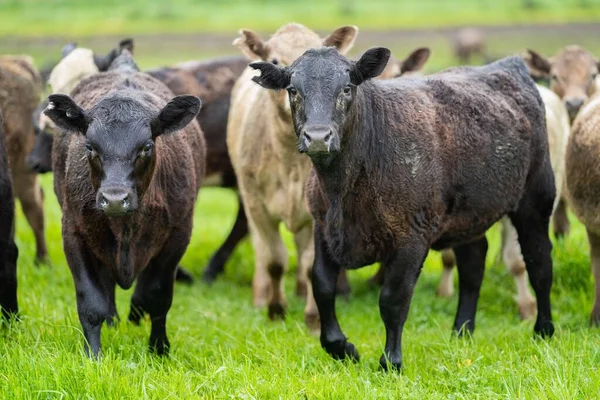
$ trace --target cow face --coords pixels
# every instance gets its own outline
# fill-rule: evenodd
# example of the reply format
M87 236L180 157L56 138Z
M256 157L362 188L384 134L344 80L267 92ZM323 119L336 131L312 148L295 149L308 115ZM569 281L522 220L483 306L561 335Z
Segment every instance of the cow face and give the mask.
M109 216L116 216L128 214L137 210L141 199L150 184L156 163L156 139L161 135L174 133L182 129L195 118L201 107L201 102L196 96L176 96L158 112L151 110L139 96L130 96L126 92L103 98L89 111L83 110L67 95L50 95L48 106L44 112L60 128L84 135L86 139L84 145L90 169L90 176L92 185L96 191L96 207Z
M261 62L249 64L251 67L261 71L261 75L252 79L265 88L274 90L287 89L296 133L298 137L299 151L307 153L312 157L318 155L326 155L339 152L344 141L342 130L357 94L357 88L365 81L379 75L386 66L391 52L384 48L369 49L357 62L350 61L333 48L322 48L308 51L288 67L281 67L268 63Z
M532 50L528 50L526 59L532 75L539 78L545 78L550 80L550 87L563 101L569 113L572 122L585 101L597 91L596 79L600 66L598 60L588 51L578 46L567 46L556 55L550 58L546 58Z

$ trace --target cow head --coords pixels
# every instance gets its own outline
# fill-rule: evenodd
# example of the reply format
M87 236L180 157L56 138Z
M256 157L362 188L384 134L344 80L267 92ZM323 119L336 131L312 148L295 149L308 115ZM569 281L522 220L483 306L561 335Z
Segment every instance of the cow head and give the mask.
M356 62L350 61L333 48L322 48L308 50L290 66L283 67L264 62L256 62L249 65L261 71L261 75L252 79L265 88L273 90L286 89L288 93L299 150L308 153L311 157L322 155L327 157L340 151L343 143L342 130L357 94L357 88L364 82L381 74L388 62L390 51L385 48L374 48L369 50Z
M84 146L90 169L92 185L96 191L96 207L107 215L114 216L128 214L137 210L140 200L150 184L156 163L156 139L162 135L173 134L181 130L193 120L200 109L201 103L197 97L185 95L175 97L158 111L149 108L139 94L131 94L127 91L103 98L89 110L83 110L67 95L56 94L49 97L49 104L44 112L59 128L86 136Z
M563 100L572 122L586 100L595 93L597 89L595 81L600 68L598 60L588 51L578 46L572 45L564 48L553 57L547 58L530 49L525 58L532 75L537 78L544 78L549 79L551 89Z

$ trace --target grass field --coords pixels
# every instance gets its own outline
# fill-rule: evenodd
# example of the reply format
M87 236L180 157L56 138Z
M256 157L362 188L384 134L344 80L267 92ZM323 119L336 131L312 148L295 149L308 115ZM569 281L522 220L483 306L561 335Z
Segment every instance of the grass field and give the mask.
M47 230L52 267L36 268L33 263L34 239L20 211L17 222L17 241L21 252L18 269L21 322L0 329L0 399L135 399L224 398L259 399L369 399L414 398L488 399L501 398L547 399L596 398L600 390L597 368L600 362L599 331L587 327L593 289L584 230L578 222L566 241L554 244L555 279L552 294L557 333L550 341L533 340L532 324L518 320L513 281L496 261L499 250L499 233L493 229L488 235L491 244L479 308L476 334L472 339L459 340L450 335L457 299L437 299L435 292L441 267L438 253L431 254L419 281L404 334L405 371L401 375L381 373L377 368L384 343L384 329L378 313L378 293L365 283L375 267L349 273L353 291L350 300L337 302L342 328L359 349L363 360L358 365L333 361L321 348L317 337L311 336L303 324L303 302L293 295L295 254L291 251L287 290L290 307L286 322L268 322L265 311L251 307L252 249L247 241L238 248L228 266L226 275L210 288L198 281L191 286L177 284L173 306L169 314L168 329L172 350L170 358L158 358L148 354L149 321L138 328L124 321L116 328L102 328L104 358L98 362L88 360L83 353L83 338L76 312L74 288L62 250L60 231L60 211L51 188L51 176L44 176ZM197 207L194 236L182 263L198 277L212 251L216 249L232 224L235 213L235 196L224 189L202 189ZM118 290L117 300L120 317L127 317L130 293ZM292 245L291 237L286 235L287 245Z
M523 7L525 0L372 0L368 1L346 0L176 0L165 1L131 0L126 1L112 0L85 1L81 0L1 0L0 5L0 36L86 36L127 32L135 34L206 32L226 32L235 31L251 22L257 30L270 31L280 26L283 21L295 21L320 29L351 23L366 29L386 29L453 26L467 24L493 25L597 21L600 16L600 0L528 0L534 6L530 8Z
M363 360L358 364L335 362L321 349L318 338L310 335L302 322L304 303L294 295L295 253L290 251L290 270L287 276L288 316L286 322L269 322L264 311L251 306L252 248L246 239L233 255L224 277L209 287L198 281L207 260L229 232L235 216L236 198L231 191L213 188L202 189L197 206L193 239L182 262L198 279L191 287L178 284L167 324L172 356L163 359L148 354L149 321L137 328L126 322L131 292L118 291L117 302L122 322L115 328L103 328L103 360L89 361L83 353L83 337L76 311L74 287L62 249L60 211L52 187L52 176L44 176L47 236L52 266L37 268L33 262L35 246L30 229L19 209L17 227L20 322L0 328L0 399L362 399L597 399L600 393L600 330L588 327L593 289L585 230L574 218L571 236L553 245L554 281L552 296L557 335L549 341L533 339L533 323L519 321L513 281L498 262L499 236L497 229L489 231L490 248L474 338L459 340L450 335L458 298L441 299L434 295L442 267L439 254L430 254L416 289L404 336L404 373L384 374L377 369L385 338L378 308L378 292L365 283L377 266L349 272L353 293L348 301L338 300L338 314L345 333L357 346ZM521 0L396 1L392 0L350 1L305 0L301 2L279 0L213 1L171 0L167 2L47 0L0 0L0 53L31 53L40 66L56 57L67 38L100 51L108 50L122 36L136 37L136 59L142 68L239 52L229 44L241 26L268 32L293 19L325 32L343 24L356 23L362 29L353 56L374 45L388 46L400 58L416 47L426 45L434 49L427 72L453 65L447 32L431 30L414 33L378 30L406 27L445 26L474 23L481 24L600 21L600 0L537 0L538 8L522 10ZM578 42L599 55L598 25L567 27L525 27L487 32L491 55L511 54L530 46L550 56L561 46ZM354 4L353 13L342 13L342 3ZM286 242L292 250L292 237L285 233Z

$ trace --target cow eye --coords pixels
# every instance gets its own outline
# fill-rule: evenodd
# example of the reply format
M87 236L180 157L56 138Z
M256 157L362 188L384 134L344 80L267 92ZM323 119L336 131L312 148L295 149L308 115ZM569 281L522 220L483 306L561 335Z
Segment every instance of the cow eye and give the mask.
M554 81L558 81L558 76L556 74L552 74L551 76L551 80Z
M86 141L85 146L87 151L89 152L93 152L94 150L93 146L92 145L89 141Z
M346 85L343 90L343 93L347 95L350 95L352 91L352 89L351 85Z
M153 148L153 144L150 140L148 143L147 141L143 147L143 151L146 153L149 153L152 149Z
M297 93L297 89L291 86L287 88L289 94L293 96L295 96Z
M274 58L271 60L271 62L272 64L277 65L278 65L278 60Z
M597 78L598 74L599 73L593 73L591 77L592 82L593 81Z

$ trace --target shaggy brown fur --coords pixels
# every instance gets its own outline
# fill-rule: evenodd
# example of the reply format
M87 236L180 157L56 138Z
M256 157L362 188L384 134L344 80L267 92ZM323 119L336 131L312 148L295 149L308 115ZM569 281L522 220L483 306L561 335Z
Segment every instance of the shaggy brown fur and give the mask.
M7 318L18 312L17 297L17 278L16 274L17 268L18 249L14 241L14 203L12 191L12 187L7 155L5 146L4 127L4 123L1 110L0 111L0 222L0 316Z
M164 133L154 139L153 149L142 153L149 164L136 179L138 202L137 210L123 216L113 216L102 212L98 188L105 178L96 168L108 168L104 164L98 165L96 151L88 142L87 126L94 127L96 140L104 140L108 159L121 160L110 155L131 144L126 142L141 135L142 141L151 128L153 136L164 128L158 114L174 95L162 83L144 73L116 70L94 75L81 81L72 93L73 100L82 110L67 101L68 97L50 98L51 104L45 112L60 127L65 130L70 120L70 130L79 130L82 134L63 131L59 133L53 149L53 168L55 175L55 190L63 211L63 238L66 256L73 275L78 296L78 310L86 338L93 354L98 354L100 347L100 328L103 321L111 321L117 317L114 301L115 284L128 289L137 277L138 281L132 300L130 320L138 322L144 312L148 312L152 318L151 348L162 354L167 352L169 346L165 329L166 314L171 304L175 269L189 242L192 228L194 204L205 170L205 145L202 132L194 118L199 109L189 116L190 124L178 133ZM142 165L138 155L134 166ZM123 132L118 132L120 126L129 127Z
M304 318L311 329L316 330L319 326L317 311L308 277L314 254L312 231L312 219L308 211L305 198L305 182L311 168L309 159L297 152L288 100L284 92L267 92L251 81L254 71L248 68L237 81L232 93L227 132L227 143L248 218L255 255L255 272L253 282L253 301L256 306L269 306L269 317L274 318L283 317L286 303L283 287L283 279L288 263L287 251L279 234L279 225L282 221L294 234L298 257L297 292L308 295ZM325 45L334 46L344 53L351 48L358 33L357 27L341 27L324 40L303 25L289 24L280 28L268 41L264 42L253 32L244 29L234 42L248 58L288 65L308 49Z
M600 163L600 95L597 94L582 108L574 122L566 158L566 182L569 204L577 217L586 226L590 247L590 254L593 274L595 279L595 296L594 305L591 315L591 322L595 325L600 325L600 171L598 167Z
M19 199L26 218L33 230L36 241L36 262L44 262L47 258L47 250L44 232L43 193L38 181L37 175L26 166L26 157L31 150L35 139L33 122L31 117L39 101L41 93L41 78L33 64L31 58L22 56L2 56L0 60L0 108L4 115L5 142L12 176L13 189L15 198Z

